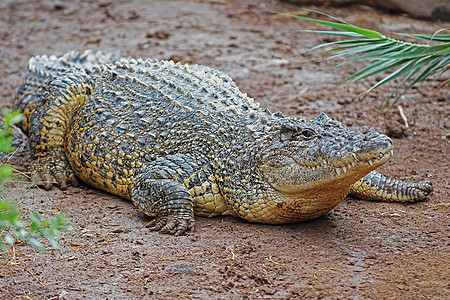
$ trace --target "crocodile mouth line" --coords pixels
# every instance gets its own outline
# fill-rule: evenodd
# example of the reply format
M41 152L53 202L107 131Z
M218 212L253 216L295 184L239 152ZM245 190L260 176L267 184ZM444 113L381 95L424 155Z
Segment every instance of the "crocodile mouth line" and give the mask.
M393 155L393 151L392 149L386 152L381 152L378 156L367 159L363 159L357 158L357 155L353 152L351 156L352 158L348 160L347 164L340 166L335 166L325 158L320 164L313 166L303 164L296 162L300 166L309 168L311 171L322 169L334 169L337 175L345 174L349 172L356 164L361 163L367 163L371 167L383 161L383 163Z
M384 153L380 153L377 157L369 159L357 159L355 154L353 153L352 152L352 157L356 158L356 159L346 165L338 167L335 167L336 174L341 177L341 174L345 174L349 172L357 163L366 163L371 167L380 163L383 163L387 161L393 154L393 150L390 150Z

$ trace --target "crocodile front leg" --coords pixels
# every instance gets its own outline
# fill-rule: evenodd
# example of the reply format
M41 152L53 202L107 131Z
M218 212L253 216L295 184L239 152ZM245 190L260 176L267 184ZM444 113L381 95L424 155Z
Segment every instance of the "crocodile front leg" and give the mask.
M372 171L355 183L350 188L350 194L361 199L370 200L390 202L414 202L423 200L433 191L433 187L431 183L427 181L423 181L418 183L410 183L387 177L376 171Z
M55 182L61 189L65 189L68 183L76 184L77 180L67 160L64 152L65 144L65 133L75 112L85 103L92 91L92 87L87 83L87 79L80 71L80 75L63 76L51 82L43 96L42 102L36 108L31 116L29 135L30 148L32 152L33 161L31 165L32 180L35 184L43 186L46 189L50 189Z
M142 178L137 180L135 187L132 192L132 199L134 204L143 212L147 215L154 217L152 221L147 224L150 230L160 231L164 233L179 235L189 230L192 230L194 226L194 217L193 202L187 190L182 184L170 179L160 179Z
M149 164L143 173L136 176L131 192L131 199L136 206L145 214L155 218L148 225L151 230L160 231L164 233L179 235L194 229L194 205L192 196L189 190L192 184L190 179L193 174L198 172L198 167L191 157L180 154L176 154L155 160Z

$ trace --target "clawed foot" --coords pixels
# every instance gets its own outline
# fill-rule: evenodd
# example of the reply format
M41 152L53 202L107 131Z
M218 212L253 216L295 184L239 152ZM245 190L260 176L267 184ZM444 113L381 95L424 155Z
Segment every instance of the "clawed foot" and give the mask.
M36 160L32 162L30 169L33 183L44 188L49 191L55 183L61 190L67 189L68 184L74 186L78 186L79 182L71 169L68 164L65 160L58 157L52 156L46 157L41 157Z
M151 221L145 224L146 227L153 231L160 231L161 233L172 234L177 236L185 233L188 231L193 231L194 227L194 217L188 219L182 218L179 216L164 216L162 217L157 217Z
M413 202L418 201L424 200L432 191L433 193L433 186L431 182L427 181L421 181L423 182L415 183L411 184L411 191L410 193L415 195L415 198Z

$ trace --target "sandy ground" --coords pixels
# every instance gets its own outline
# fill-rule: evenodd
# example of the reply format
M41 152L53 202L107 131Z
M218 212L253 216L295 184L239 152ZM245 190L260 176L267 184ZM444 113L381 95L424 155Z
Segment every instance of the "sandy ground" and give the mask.
M25 214L34 209L49 215L61 212L67 215L74 230L63 235L60 249L40 252L25 244L18 244L8 253L0 253L0 299L119 299L156 298L224 299L287 298L364 299L442 299L450 297L449 204L449 91L436 89L443 80L423 82L402 97L401 102L410 127L405 127L396 107L390 112L377 117L383 101L395 85L384 86L361 101L358 96L380 76L360 83L337 85L362 64L334 68L336 61L326 60L322 54L307 49L335 38L291 32L312 25L272 13L299 11L300 7L277 1L200 0L196 1L31 1L2 0L0 4L0 104L9 106L25 72L28 59L35 54L62 54L72 49L98 49L130 56L180 60L212 66L229 74L242 90L272 110L299 117L312 118L322 111L353 129L362 131L375 130L394 136L395 156L380 170L385 174L410 181L431 180L436 190L427 201L409 205L370 202L349 198L325 216L310 222L280 226L253 224L232 217L196 218L196 231L186 236L176 237L148 231L143 224L150 220L126 201L86 186L70 188L66 191L30 189L26 177L13 183L11 195L17 195ZM440 28L450 28L449 23L435 23L384 14L366 7L359 6L338 9L320 8L353 23L384 32L414 32L431 33ZM25 156L14 163L17 169L25 171L30 159Z

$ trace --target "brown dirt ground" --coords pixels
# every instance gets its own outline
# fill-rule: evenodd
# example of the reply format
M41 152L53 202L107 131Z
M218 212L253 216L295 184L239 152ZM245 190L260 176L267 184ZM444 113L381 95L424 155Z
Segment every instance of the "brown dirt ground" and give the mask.
M150 220L126 201L86 186L46 192L29 186L25 179L14 182L12 194L18 195L25 214L34 209L46 214L65 213L75 230L63 234L59 250L38 251L25 244L18 244L8 253L0 253L0 299L57 299L214 298L266 298L285 299L289 298L366 299L374 298L441 299L450 298L449 203L449 90L436 90L442 80L423 82L403 96L400 103L409 121L409 129L403 125L397 107L378 118L378 111L394 85L382 87L360 102L359 94L381 77L357 83L337 85L360 65L354 64L335 69L336 61L325 60L322 54L307 50L321 42L335 40L331 37L295 33L291 30L306 28L312 24L272 14L276 12L299 11L300 7L279 1L233 0L163 1L19 1L5 0L0 2L0 104L9 106L26 69L27 61L33 55L46 53L60 55L71 49L97 49L138 57L174 59L213 66L229 74L242 90L272 110L310 119L323 111L351 128L362 131L375 130L393 135L396 153L389 163L381 169L387 175L412 181L427 179L433 182L435 191L426 202L408 205L369 202L349 198L325 216L310 222L280 226L253 224L232 217L196 218L196 231L186 236L175 237L148 231L143 223ZM319 8L353 23L384 32L416 32L431 33L450 24L424 21L386 14L364 6L354 6L345 8ZM29 159L24 157L14 164L20 170L26 170Z

